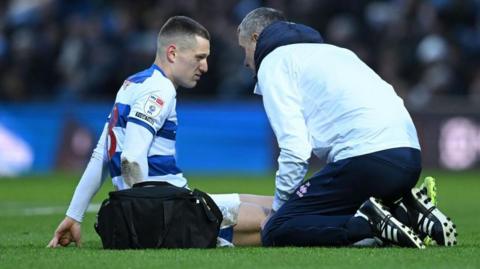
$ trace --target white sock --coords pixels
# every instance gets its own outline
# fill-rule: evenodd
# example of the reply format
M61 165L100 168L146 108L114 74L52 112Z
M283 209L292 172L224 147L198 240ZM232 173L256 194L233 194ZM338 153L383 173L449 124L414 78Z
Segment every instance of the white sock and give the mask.
M232 226L236 224L238 216L240 204L240 198L238 193L231 194L210 194L211 197L217 205L221 211L223 216L223 220L221 224L221 228L227 228Z

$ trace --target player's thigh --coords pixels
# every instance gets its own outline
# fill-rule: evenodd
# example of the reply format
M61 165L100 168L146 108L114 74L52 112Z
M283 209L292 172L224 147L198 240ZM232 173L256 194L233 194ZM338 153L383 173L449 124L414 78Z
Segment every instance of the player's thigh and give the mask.
M261 235L259 231L257 232L249 232L245 233L241 232L235 232L233 238L233 244L236 246L261 246Z
M260 230L261 224L265 219L269 212L269 210L257 204L245 202L242 202L240 205L238 214L237 223L234 227L234 231L243 233L254 232L259 232Z
M271 209L273 201L273 196L256 195L250 194L240 194L240 201L243 202L255 204L263 207L269 209Z

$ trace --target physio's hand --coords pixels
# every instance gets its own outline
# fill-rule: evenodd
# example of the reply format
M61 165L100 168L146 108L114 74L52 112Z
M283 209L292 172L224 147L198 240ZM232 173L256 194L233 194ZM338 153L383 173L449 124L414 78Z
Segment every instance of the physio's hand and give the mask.
M67 216L59 225L55 231L54 236L46 247L52 248L69 245L71 242L75 242L76 246L81 247L81 227L80 223L71 218Z

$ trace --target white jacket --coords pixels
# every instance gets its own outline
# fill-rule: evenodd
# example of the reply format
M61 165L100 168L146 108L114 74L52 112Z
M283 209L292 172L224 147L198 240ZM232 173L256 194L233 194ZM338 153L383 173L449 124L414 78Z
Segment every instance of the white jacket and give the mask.
M351 51L328 44L305 44L301 43L277 47L263 59L257 74L258 82L255 89L255 93L262 95L266 112L280 147L279 166L276 176L276 188L273 209L277 210L289 197L302 181L307 171L308 163L312 150L315 155L330 162L392 148L403 147L420 148L415 127L408 112L392 87L383 80Z

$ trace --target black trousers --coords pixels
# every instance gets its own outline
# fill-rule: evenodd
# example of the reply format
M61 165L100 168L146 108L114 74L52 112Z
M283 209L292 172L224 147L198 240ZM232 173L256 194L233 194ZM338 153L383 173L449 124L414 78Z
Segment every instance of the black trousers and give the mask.
M421 155L419 150L410 148L394 148L354 157L328 164L320 171L297 188L290 198L267 223L262 232L262 242L264 246L333 246L348 245L353 241L372 236L368 223L364 219L352 217L361 205L371 196L381 198L384 202L392 204L406 195L410 195L410 189L415 186L421 171Z

